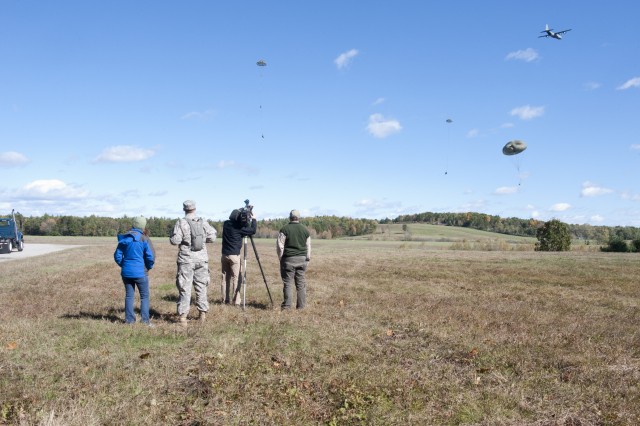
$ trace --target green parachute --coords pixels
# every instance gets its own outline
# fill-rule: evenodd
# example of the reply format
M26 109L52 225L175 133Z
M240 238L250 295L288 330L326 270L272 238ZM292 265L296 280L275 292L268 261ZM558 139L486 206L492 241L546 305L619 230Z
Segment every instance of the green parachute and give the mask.
M261 88L262 84L263 72L262 68L267 66L267 62L263 59L261 59L256 62L256 66L260 67L260 93L259 95L261 99L262 95L262 90ZM261 135L261 139L265 139L264 133L262 113L262 101L260 100L259 108L260 112L260 121Z
M512 140L505 144L502 150L503 154L509 156L518 154L524 151L527 147L526 143L520 140Z
M502 153L506 156L515 156L521 153L526 150L527 144L520 140L512 140L505 144L502 149ZM521 164L521 158L522 157L518 156L512 159L513 163L516 168L518 173L519 181L518 186L520 186L522 182L523 177L520 172Z

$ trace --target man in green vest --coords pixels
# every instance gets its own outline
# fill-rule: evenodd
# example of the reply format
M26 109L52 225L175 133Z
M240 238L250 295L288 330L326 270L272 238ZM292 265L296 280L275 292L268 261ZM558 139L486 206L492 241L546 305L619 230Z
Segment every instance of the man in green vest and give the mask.
M283 282L283 291L284 299L280 309L287 310L292 308L292 288L295 283L296 290L296 309L303 309L306 305L306 285L305 274L311 255L310 233L305 226L299 223L300 215L299 210L291 210L289 217L290 222L280 230L277 240L277 253L280 260L280 271Z

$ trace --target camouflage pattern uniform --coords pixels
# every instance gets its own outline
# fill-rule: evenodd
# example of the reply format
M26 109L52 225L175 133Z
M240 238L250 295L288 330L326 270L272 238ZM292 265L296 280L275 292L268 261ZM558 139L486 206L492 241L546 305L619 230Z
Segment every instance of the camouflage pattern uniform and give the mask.
M201 314L207 312L209 308L208 297L208 287L210 280L210 273L208 264L209 260L206 243L200 251L191 251L191 230L189 224L185 219L194 219L198 217L195 213L195 201L188 200L183 203L184 219L177 219L170 238L170 243L178 246L176 285L179 293L179 298L177 304L177 312L180 317L188 315L190 309L191 291L194 287L196 295L196 307ZM207 243L215 241L217 232L205 219L203 225Z

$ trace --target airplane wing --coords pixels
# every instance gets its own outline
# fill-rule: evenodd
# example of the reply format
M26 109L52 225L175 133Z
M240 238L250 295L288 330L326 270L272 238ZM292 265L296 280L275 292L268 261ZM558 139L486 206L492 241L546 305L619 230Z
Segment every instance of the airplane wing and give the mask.
M569 31L571 31L571 29L566 29L568 30L564 30L556 32L556 34L563 34Z
M549 35L548 34L544 35L538 36L538 38L542 38L549 37Z

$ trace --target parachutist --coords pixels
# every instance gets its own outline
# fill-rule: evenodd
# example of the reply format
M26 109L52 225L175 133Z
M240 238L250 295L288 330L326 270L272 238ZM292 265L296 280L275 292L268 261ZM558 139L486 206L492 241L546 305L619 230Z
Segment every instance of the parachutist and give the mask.
M513 140L505 144L502 150L503 154L507 156L513 156L522 153L527 147L526 143L520 140ZM519 157L516 157L516 167L519 175L520 174L520 170ZM518 186L521 186L521 181L519 181Z
M260 76L261 81L262 79L262 68L266 67L267 65L266 61L263 59L261 59L256 62L256 65L261 69ZM261 129L259 130L263 131L262 120L263 120L262 116L263 112L262 102L259 102L259 113L260 115ZM261 131L261 138L264 139L264 135Z
M450 128L451 127L447 126L447 146L451 145L450 144ZM447 152L446 156L445 175L449 174L448 173L448 161L449 157ZM446 123L450 124L454 121L450 118L446 118Z

